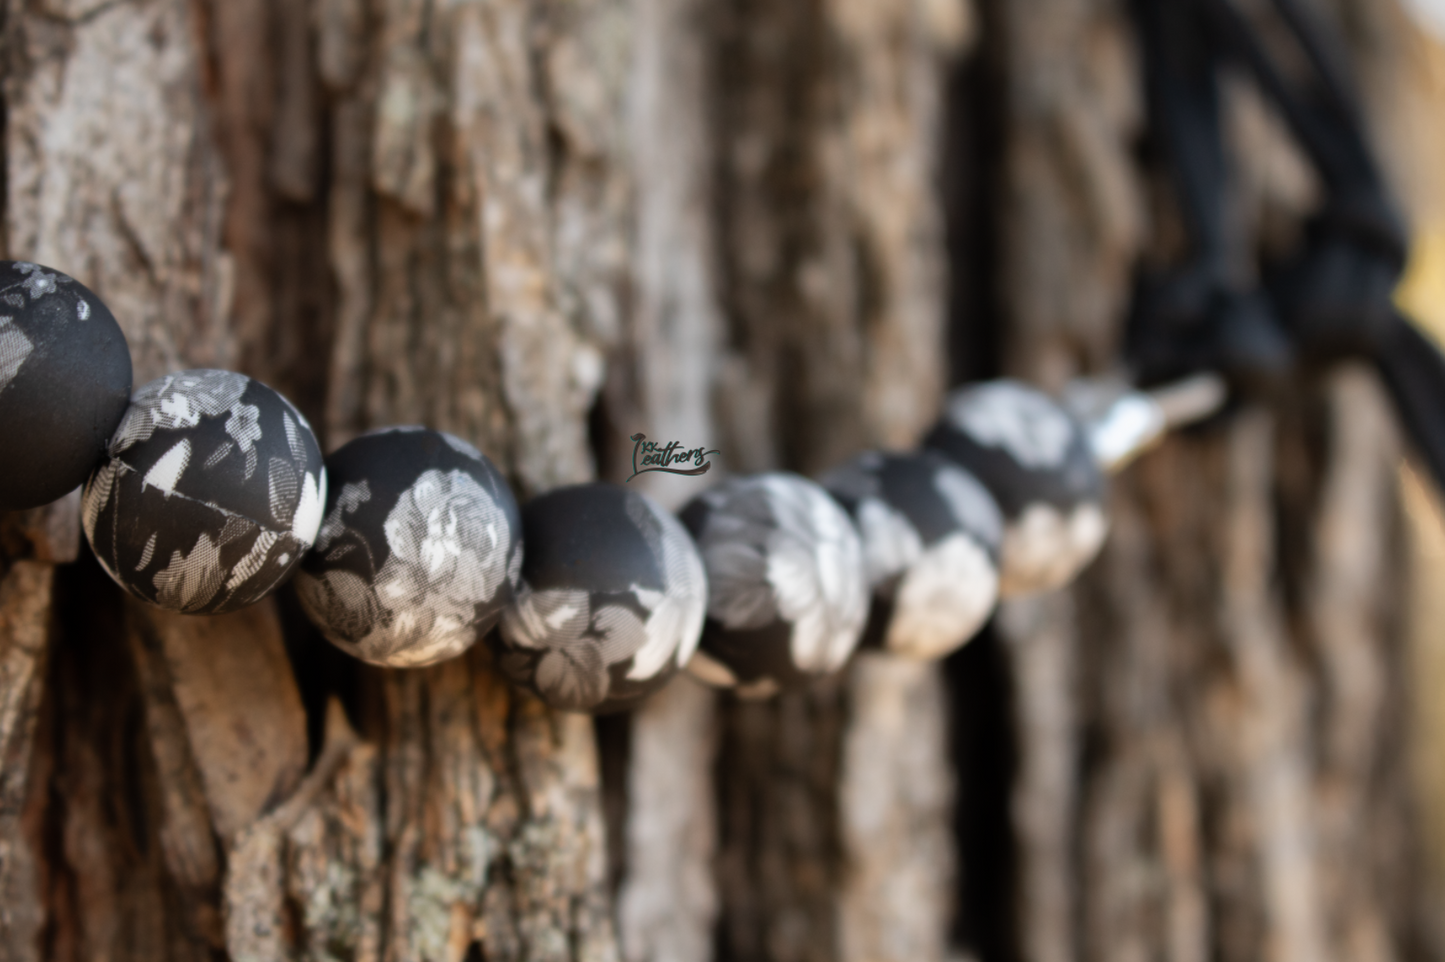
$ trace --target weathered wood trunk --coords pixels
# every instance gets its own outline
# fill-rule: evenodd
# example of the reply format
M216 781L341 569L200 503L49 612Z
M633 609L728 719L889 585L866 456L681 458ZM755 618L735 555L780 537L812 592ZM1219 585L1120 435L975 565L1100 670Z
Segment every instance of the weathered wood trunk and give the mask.
M942 667L860 655L838 679L764 703L742 702L682 678L633 715L600 721L554 713L500 681L483 649L427 670L384 672L349 661L311 629L290 594L220 619L167 616L125 600L80 546L74 501L0 517L0 960L531 960L925 962L972 954L990 962L1143 959L1407 960L1445 956L1424 880L1400 614L1405 568L1394 465L1401 446L1370 374L1348 369L1305 377L1288 405L1244 407L1222 425L1170 441L1115 483L1110 546L1074 590L1006 604L990 629ZM422 422L468 437L507 470L521 496L590 477L626 478L633 432L721 449L720 469L705 477L633 481L674 509L727 471L821 471L869 446L910 447L933 419L948 381L1011 373L1048 387L1112 365L1136 262L1178 249L1178 228L1156 171L1140 159L1142 107L1134 44L1119 0L306 0L9 0L4 6L4 225L0 253L66 269L107 299L131 340L138 383L180 366L226 366L260 377L298 402L329 450L374 425ZM1311 204L1311 183L1268 114L1242 90L1230 93L1231 131L1245 171L1238 220L1278 233ZM1392 2L1336 0L1336 13L1381 104L1403 88L1392 58L1416 39Z
M476 440L528 492L593 474L586 424L606 350L616 340L627 279L631 185L622 125L632 14L625 4L472 3L438 9L415 3L157 3L10 7L7 16L7 250L82 275L114 308L135 350L138 383L179 366L231 366L263 378L296 399L331 448L367 426L422 421ZM225 618L182 618L138 610L83 561L51 579L50 569L22 559L7 566L6 862L7 926L0 953L13 958L460 959L467 957L606 960L615 957L594 741L588 719L554 714L499 682L482 651L427 671L375 672L337 660L284 599Z
M1009 733L1002 761L977 752L964 757L961 780L994 796L964 803L1009 831L1004 853L987 840L965 847L965 932L988 958L1037 960L1438 958L1423 886L1420 820L1412 785L1402 587L1405 582L1396 470L1402 447L1380 388L1369 370L1348 368L1300 374L1285 403L1244 405L1219 424L1172 439L1117 479L1111 497L1112 534L1102 556L1070 592L1004 604L992 632L955 672L959 691L977 691L979 673L1002 670L1009 686L986 720ZM956 343L991 350L1000 370L1057 389L1069 376L1111 368L1136 261L1160 263L1181 253L1177 212L1140 142L1143 108L1133 36L1120 3L984 3L986 63L961 87L975 111L992 105L971 145L976 181L993 185L992 273L958 272L975 315ZM1289 235L1314 202L1317 189L1278 121L1244 82L1225 89L1230 151L1238 166L1233 221L1266 248ZM1412 96L1402 54L1419 40L1394 4L1340 2L1321 9L1348 40L1378 104Z

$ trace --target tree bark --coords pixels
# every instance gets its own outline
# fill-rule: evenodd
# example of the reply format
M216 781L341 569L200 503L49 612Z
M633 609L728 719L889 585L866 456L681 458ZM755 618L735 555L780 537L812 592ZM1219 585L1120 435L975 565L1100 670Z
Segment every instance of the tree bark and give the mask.
M1005 603L995 624L1012 690L1007 702L1017 767L1010 791L1012 902L1005 931L989 938L987 957L1058 961L1095 959L1379 959L1435 957L1415 892L1422 871L1411 778L1398 590L1404 565L1395 469L1401 450L1383 394L1368 370L1302 373L1287 402L1245 405L1221 424L1172 439L1116 479L1110 502L1112 533L1102 556L1073 589L1053 597ZM977 303L997 305L1003 370L1056 389L1069 377L1110 368L1137 258L1159 264L1180 248L1179 226L1158 172L1138 163L1140 85L1122 4L1041 1L986 6L984 42L1000 44L991 82L1003 91L997 287L973 294ZM1288 237L1316 200L1317 186L1277 120L1247 85L1231 81L1225 99L1231 157L1238 166L1232 219L1267 246ZM1353 48L1377 81L1403 38L1377 35ZM1340 3L1334 25L1352 39L1377 5Z
M484 647L427 670L382 671L347 660L307 623L291 593L218 619L171 616L126 600L80 544L76 498L0 518L0 960L818 960L1337 960L1445 956L1421 881L1425 844L1409 764L1419 751L1402 639L1403 530L1393 470L1401 448L1373 375L1351 368L1303 376L1289 398L1168 441L1114 483L1110 545L1073 590L1006 603L990 629L942 667L860 653L840 676L762 704L679 679L631 716L599 722L554 712L501 682ZM71 272L107 300L131 342L138 384L178 367L233 367L271 383L304 410L328 451L373 426L420 422L469 438L503 468L522 497L593 476L625 481L634 433L722 450L703 479L644 476L630 482L674 509L728 472L822 471L868 447L910 448L935 417L947 382L1008 373L1049 388L1113 366L1135 269L1179 250L1181 233L1159 174L1140 151L1143 104L1132 33L1117 0L461 0L9 0L4 5L4 224L0 252ZM1259 98L1231 82L1226 114L1241 173L1234 220L1272 245L1296 229L1318 188ZM1330 6L1379 104L1394 103L1410 28L1391 1L1337 0ZM1415 140L1394 134L1395 157L1417 157Z
M621 3L424 5L327 2L313 6L255 3L11 6L7 20L7 249L81 275L118 313L136 356L137 383L180 366L233 366L275 384L307 409L329 449L370 425L421 421L474 439L529 492L592 475L586 420L626 283L630 181L621 133L631 10ZM6 950L25 958L422 958L614 958L593 739L588 719L553 714L499 682L482 651L432 670L388 673L338 666L289 604L266 603L234 616L197 620L138 610L84 560L63 589L96 615L63 612L26 820L19 808L37 686L29 679L44 662L50 568L20 559L10 569L7 603L5 874L7 889L30 892L7 910ZM352 721L325 706L336 694L352 708ZM307 746L306 687L317 743ZM28 866L41 886L16 881Z

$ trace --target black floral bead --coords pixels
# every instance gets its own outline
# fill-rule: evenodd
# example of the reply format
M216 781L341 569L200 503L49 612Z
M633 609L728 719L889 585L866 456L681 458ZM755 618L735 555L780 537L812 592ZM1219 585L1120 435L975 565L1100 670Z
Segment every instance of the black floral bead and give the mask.
M329 640L354 656L375 664L396 667L420 667L460 655L494 627L517 588L522 559L521 527L517 504L500 471L473 446L448 434L418 427L399 427L368 433L349 442L327 458L331 489L316 546L303 563L295 584L304 608Z
M84 528L97 558L110 575L131 594L164 608L189 613L220 615L260 600L282 583L315 540L326 495L326 475L319 446L306 420L287 400L270 388L243 375L217 370L186 370L157 379L139 388L108 446L108 457L87 482L82 503Z
M91 291L65 274L28 262L0 261L0 446L6 451L0 477L0 510L14 510L41 505L57 499L81 485L106 455L106 446L130 403L133 367L124 337L112 313Z
M933 452L890 454L867 452L824 476L821 482L849 513L861 535L866 576L876 599L864 643L879 644L891 653L922 659L942 657L970 639L990 616L998 597L998 562L1003 524L1000 508L984 486L968 472Z
M699 543L710 587L708 613L699 650L688 667L695 676L713 685L735 688L740 695L762 697L787 686L836 671L845 663L860 639L867 611L868 592L859 537L847 515L822 487L797 475L779 472L728 480L691 501L680 516Z
M1097 554L1108 530L1104 509L1105 481L1082 426L1049 396L1020 382L1004 379L966 387L949 396L943 416L924 441L926 447L936 450L977 476L994 496L1006 517L1002 548L1000 595L1007 597L1054 589L1068 583Z
M527 547L521 589L515 605L505 611L500 632L491 635L501 668L511 680L536 692L551 708L599 714L631 708L660 687L688 661L696 647L706 605L707 585L701 560L683 525L649 498L614 484L594 483L557 488L529 502L521 511Z

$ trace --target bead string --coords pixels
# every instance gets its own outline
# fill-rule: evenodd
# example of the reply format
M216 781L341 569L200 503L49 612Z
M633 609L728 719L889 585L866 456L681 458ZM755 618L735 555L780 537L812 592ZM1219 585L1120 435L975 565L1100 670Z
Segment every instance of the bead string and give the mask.
M707 683L755 698L840 669L861 644L913 659L939 658L970 640L1002 598L1062 587L1093 558L1106 536L1105 479L1173 428L1214 414L1226 397L1222 379L1204 374L1146 393L1118 381L1088 380L1071 383L1061 403L1022 383L999 379L950 394L939 422L916 452L867 452L814 481L786 472L733 477L700 493L675 516L630 487L602 482L559 488L519 506L495 464L462 439L420 427L387 428L360 436L323 459L313 432L296 407L269 387L231 371L199 370L172 373L140 387L115 419L103 451L86 461L81 521L96 558L118 584L146 602L184 613L221 614L257 602L293 576L304 609L328 639L355 657L389 667L415 667L454 657L485 636L504 675L558 709L604 713L632 707L684 668ZM25 278L16 309L55 313L44 299L69 291L72 335L93 316L111 316L95 295L58 272L24 263L0 265ZM0 341L0 392L24 369L29 353L13 363L12 341ZM77 452L58 445L36 455L76 464ZM62 342L40 364L74 361ZM75 480L42 464L35 470L59 484ZM9 423L0 405L0 444Z

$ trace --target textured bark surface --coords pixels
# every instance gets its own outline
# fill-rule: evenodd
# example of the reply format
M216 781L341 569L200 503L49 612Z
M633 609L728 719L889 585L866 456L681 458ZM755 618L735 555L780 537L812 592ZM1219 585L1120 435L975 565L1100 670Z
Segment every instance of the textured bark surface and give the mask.
M614 478L628 476L631 432L721 448L720 465L733 472L783 468L816 473L871 445L907 446L933 419L943 381L941 221L935 202L944 67L968 40L970 8L961 3L644 3L639 6L634 127L638 264L629 351L604 392ZM947 714L936 668L899 668L867 661L844 683L786 696L775 705L747 705L681 683L634 715L627 732L629 772L620 911L624 951L629 959L690 960L722 958L941 959L951 910L952 854L946 843L952 786L944 757ZM672 507L703 489L696 480L638 478ZM888 777L868 763L891 765Z
M235 366L281 387L309 412L330 448L369 425L423 421L477 441L529 491L591 476L586 418L618 320L629 265L623 96L628 78L631 9L623 3L315 4L12 5L7 17L7 248L77 274L113 306L135 351L137 383L180 366ZM222 619L181 618L139 609L83 559L57 588L66 601L37 752L29 753L50 614L48 564L17 560L6 580L4 782L0 840L7 901L4 948L19 958L460 959L464 957L603 960L615 957L591 722L552 714L499 682L482 652L426 672L359 671L326 654L286 597ZM65 531L33 512L13 522L15 555L58 561ZM354 718L326 708L331 690L342 695Z
M1368 370L1301 375L1288 400L1270 409L1246 406L1223 423L1171 440L1116 480L1111 500L1112 534L1101 558L1068 594L1005 604L995 626L1012 686L1007 706L1014 747L1006 869L981 864L1013 892L1006 925L986 938L987 957L1039 960L1134 959L1393 959L1433 957L1420 898L1419 823L1413 806L1399 596L1403 574L1396 469L1400 447L1384 397ZM1049 387L1111 364L1136 256L1163 263L1179 248L1178 216L1135 150L1141 106L1131 35L1119 3L989 4L984 40L1003 43L991 83L1003 90L998 287L991 294L1001 313L1003 369ZM1315 201L1316 186L1276 119L1247 85L1232 83L1225 98L1231 154L1239 164L1232 220L1267 245L1286 235ZM1340 3L1335 11L1374 83L1387 84L1401 36L1362 30L1379 5Z
M935 417L944 378L942 220L936 205L944 70L970 37L970 7L952 3L892 2L758 3L740 0L719 5L716 123L722 149L717 156L719 258L729 347L719 372L721 445L734 469L820 472L870 446L911 446ZM953 785L944 761L946 714L936 665L912 671L860 658L841 679L767 704L723 703L719 765L720 839L718 881L723 903L717 955L723 959L937 959L943 955L951 913L954 858L945 846Z
M25 800L50 632L50 609L53 587L53 571L49 565L23 560L13 564L0 583L0 905L0 932L7 935L3 958L37 959L34 948L40 927L44 924L44 912L34 887L36 854L24 832Z
M1287 401L1169 441L1115 483L1110 545L1073 591L1006 604L992 628L943 668L861 655L837 678L767 703L745 703L681 679L631 717L601 722L554 713L500 681L484 648L432 669L386 673L341 657L307 624L290 592L231 617L182 619L126 601L80 545L75 498L0 518L0 960L646 960L1042 960L1405 960L1445 955L1437 921L1445 832L1421 833L1408 767L1429 706L1409 706L1401 644L1402 530L1394 472L1400 444L1370 373L1344 369L1302 377ZM1175 214L1140 142L1144 104L1122 0L247 0L9 0L4 5L4 224L0 252L66 269L107 299L133 346L137 384L180 366L227 366L260 377L297 401L329 450L376 425L423 422L475 441L527 496L565 482L630 474L631 433L722 450L706 479L642 476L632 483L674 508L729 472L824 470L868 447L909 447L934 418L948 377L1012 373L1054 390L1073 374L1111 367L1137 261L1166 261L1181 245ZM1398 172L1414 197L1436 197L1420 90L1401 86L1419 39L1391 1L1335 0ZM1228 85L1228 130L1242 164L1234 222L1272 241L1288 235L1318 190L1275 119L1245 85Z
M631 310L614 354L599 409L603 468L609 479L635 486L675 511L717 476L686 477L651 472L632 479L633 434L714 451L718 445L712 402L722 324L715 265L712 194L714 135L709 122L712 6L704 0L641 0L635 4L629 123L635 211ZM717 836L713 773L716 749L716 693L687 678L678 678L626 719L611 720L602 730L621 739L611 756L610 827L620 944L628 962L685 962L710 958L718 907L713 861Z

